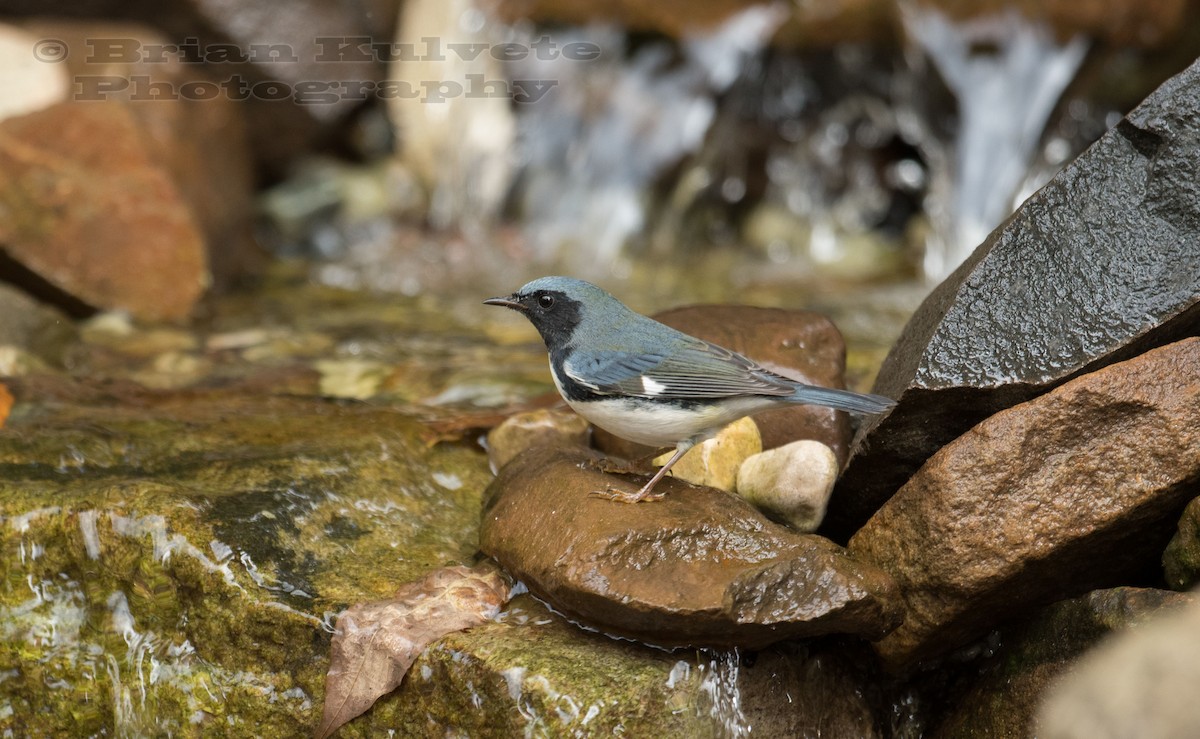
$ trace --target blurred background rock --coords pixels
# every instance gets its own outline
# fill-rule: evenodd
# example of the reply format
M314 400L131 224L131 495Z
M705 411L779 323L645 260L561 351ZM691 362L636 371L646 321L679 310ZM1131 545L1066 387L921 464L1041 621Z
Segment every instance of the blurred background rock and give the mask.
M186 318L209 288L223 289L259 272L271 257L311 257L314 278L326 284L412 294L477 280L508 284L534 272L567 271L602 282L628 279L694 299L761 288L773 303L771 285L835 280L934 283L950 272L1010 211L1154 88L1200 53L1200 9L1184 0L1049 3L858 0L817 4L579 2L575 0L180 1L171 3L1 0L0 77L2 83L0 231L5 279L76 314L116 307L147 318ZM73 180L122 184L119 208L109 187L66 186ZM138 155L102 156L115 139ZM76 130L68 151L56 151L53 139ZM108 119L120 132L82 122L90 116ZM142 205L166 222L139 218Z

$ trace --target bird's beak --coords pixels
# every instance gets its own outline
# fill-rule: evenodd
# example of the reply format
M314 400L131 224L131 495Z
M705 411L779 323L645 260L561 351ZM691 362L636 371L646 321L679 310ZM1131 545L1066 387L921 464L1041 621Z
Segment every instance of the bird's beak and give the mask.
M494 297L483 301L483 304L501 306L523 312L525 311L525 306L515 299L515 295L505 297Z

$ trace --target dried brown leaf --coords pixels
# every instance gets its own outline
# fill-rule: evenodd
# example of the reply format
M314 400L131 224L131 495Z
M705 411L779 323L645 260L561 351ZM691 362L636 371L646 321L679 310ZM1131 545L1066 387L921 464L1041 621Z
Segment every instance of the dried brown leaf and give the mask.
M409 668L427 645L447 634L481 624L495 617L508 598L510 585L494 566L484 565L473 569L461 566L448 567L435 570L421 580L403 585L392 599L352 605L338 617L332 643L330 668L327 674L323 718L315 733L319 739L329 736L345 723L369 709L376 700L398 687Z

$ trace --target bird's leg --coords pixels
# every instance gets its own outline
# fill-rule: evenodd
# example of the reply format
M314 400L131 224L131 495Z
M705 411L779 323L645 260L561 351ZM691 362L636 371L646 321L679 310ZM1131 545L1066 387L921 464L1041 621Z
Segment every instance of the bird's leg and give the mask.
M679 460L694 446L695 442L689 439L679 442L673 455L637 493L630 493L618 490L611 487L604 491L595 491L591 495L625 503L636 503L645 500L660 500L664 494L660 493L651 493L654 487Z

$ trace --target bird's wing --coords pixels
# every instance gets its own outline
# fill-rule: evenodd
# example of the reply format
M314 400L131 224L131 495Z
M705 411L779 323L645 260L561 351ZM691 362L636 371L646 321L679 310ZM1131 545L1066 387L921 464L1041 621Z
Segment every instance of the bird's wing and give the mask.
M769 372L750 360L729 350L697 339L671 347L669 354L646 352L637 353L608 350L572 353L563 364L564 371L574 380L601 394L625 395L645 398L676 399L715 398L739 395L788 396L794 391L794 386L784 379Z

